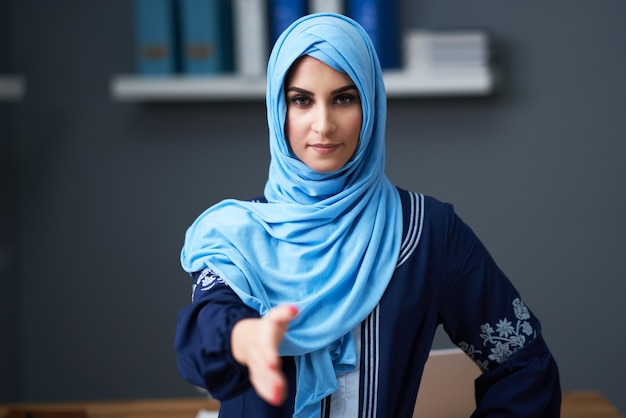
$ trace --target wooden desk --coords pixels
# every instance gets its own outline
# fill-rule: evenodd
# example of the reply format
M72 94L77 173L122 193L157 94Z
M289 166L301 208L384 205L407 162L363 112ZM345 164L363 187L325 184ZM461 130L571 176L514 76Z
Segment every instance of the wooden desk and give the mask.
M195 418L199 410L217 410L219 403L201 398L193 398L191 399L148 400L58 403L40 403L0 404L0 418L5 418L11 410L31 411L33 418L38 418L37 412L47 411L45 418L66 418L61 412L80 411L88 418ZM600 392L567 392L563 394L562 411L561 418L625 418Z
M582 391L580 392L566 392L563 394L561 414L562 418L625 418L600 392L592 392Z

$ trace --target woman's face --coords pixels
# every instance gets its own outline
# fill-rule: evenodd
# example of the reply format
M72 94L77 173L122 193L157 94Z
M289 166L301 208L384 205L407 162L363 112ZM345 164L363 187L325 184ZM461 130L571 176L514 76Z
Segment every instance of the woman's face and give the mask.
M294 63L287 77L285 87L287 107L286 124L286 134L292 151L305 165L318 172L332 172L340 169L351 159L357 149L362 121L362 110L358 90L349 76L336 70L316 59L306 55Z

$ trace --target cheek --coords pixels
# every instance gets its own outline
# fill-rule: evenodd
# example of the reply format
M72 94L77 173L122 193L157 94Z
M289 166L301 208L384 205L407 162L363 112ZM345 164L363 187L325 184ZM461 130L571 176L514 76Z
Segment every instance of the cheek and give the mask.
M299 148L303 142L305 135L303 132L303 124L297 119L299 118L290 117L288 112L285 122L285 133L286 141L292 153L298 153Z
M359 141L362 124L362 117L359 111L359 114L350 119L349 130L351 134L352 135L350 135L354 142L354 148L356 149Z
M286 136L288 141L290 141L290 137L293 132L294 132L295 128L297 125L297 120L295 120L292 113L288 110L286 114L284 127L285 133Z
M288 113L285 122L285 133L286 141L291 148L292 144L292 140L295 136L294 128L294 124L291 120L290 122L289 114Z

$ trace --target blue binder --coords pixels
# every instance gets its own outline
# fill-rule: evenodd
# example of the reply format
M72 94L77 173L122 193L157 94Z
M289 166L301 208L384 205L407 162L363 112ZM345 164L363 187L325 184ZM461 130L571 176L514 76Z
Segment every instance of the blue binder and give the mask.
M200 75L215 74L233 71L232 32L232 23L231 6L229 0L177 0L180 25L180 42L182 73L189 75Z
M399 68L402 66L401 53L401 37L400 20L398 14L397 0L347 0L347 15L361 24L368 33L376 49L382 68L387 69Z
M177 71L176 31L173 0L134 0L135 44L136 71L142 75L171 75Z
M299 18L307 14L307 0L269 0L269 19L271 48L282 32L292 23Z

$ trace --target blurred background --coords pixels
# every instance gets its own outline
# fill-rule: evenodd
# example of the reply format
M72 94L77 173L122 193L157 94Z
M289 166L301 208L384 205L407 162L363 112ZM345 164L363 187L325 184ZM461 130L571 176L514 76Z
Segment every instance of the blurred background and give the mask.
M226 197L249 198L262 193L269 162L264 100L145 103L113 100L109 89L112 76L135 72L133 3L128 0L92 1L0 0L0 73L21 74L27 82L23 99L0 101L0 402L182 397L200 395L177 374L173 344L177 312L190 301L191 281L178 264L185 229L203 209ZM563 390L598 390L626 412L625 360L626 290L626 99L625 2L618 0L571 0L508 2L492 0L401 0L401 26L406 29L481 29L490 35L494 62L503 81L497 90L489 96L389 99L387 174L395 184L453 203L458 212L474 229L543 323L543 332L560 366ZM440 334L436 347L450 344Z

